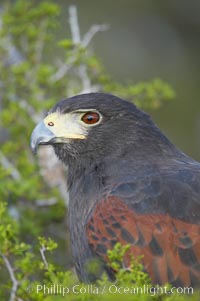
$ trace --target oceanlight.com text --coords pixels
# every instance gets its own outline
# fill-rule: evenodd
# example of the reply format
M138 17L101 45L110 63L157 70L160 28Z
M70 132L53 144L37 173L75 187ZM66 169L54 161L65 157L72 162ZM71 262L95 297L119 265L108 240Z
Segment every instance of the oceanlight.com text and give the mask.
M109 294L134 295L147 294L153 296L161 294L165 294L169 295L174 294L190 294L190 295L194 293L194 289L191 287L172 287L170 288L166 286L161 287L156 285L156 286L145 285L138 287L119 286L116 284L111 284L105 285L101 287L90 284L91 285L83 285L77 284L71 287L65 286L61 284L53 284L51 285L39 284L34 288L29 289L30 292L34 290L37 294L48 295L60 295L64 296L69 294L73 294L77 295L82 294L82 295L87 294Z

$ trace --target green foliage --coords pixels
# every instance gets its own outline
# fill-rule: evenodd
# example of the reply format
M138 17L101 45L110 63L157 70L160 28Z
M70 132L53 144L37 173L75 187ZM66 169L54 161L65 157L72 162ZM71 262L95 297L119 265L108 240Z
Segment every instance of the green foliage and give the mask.
M72 271L64 271L59 267L52 263L52 259L49 253L51 253L57 248L57 244L50 238L39 237L37 245L34 250L29 244L19 242L19 229L15 229L12 220L8 218L8 213L5 204L0 204L0 218L1 222L0 229L0 242L3 243L0 252L2 259L0 262L1 265L5 264L10 274L12 281L16 284L15 289L12 284L3 284L0 291L0 296L1 300L5 300L9 294L10 287L15 290L16 299L38 301L71 300L75 301L82 300L92 300L96 301L103 300L121 300L125 297L128 300L140 300L147 301L151 300L158 301L188 300L197 301L199 296L195 294L190 295L191 291L180 294L176 292L168 285L161 287L152 285L148 276L143 270L143 267L139 260L132 258L129 269L124 269L124 258L129 250L130 246L123 246L116 244L113 250L108 251L109 266L116 271L116 278L114 282L111 282L106 274L103 274L100 280L92 284L86 284L80 283ZM12 254L12 258L10 258L9 254Z
M134 103L139 107L141 107L147 109L151 108L152 109L157 109L162 104L163 100L169 100L174 98L175 94L171 87L166 83L160 79L154 79L153 81L147 82L141 82L135 85L128 85L123 86L119 84L113 83L107 86L106 84L106 89L109 93L110 88L112 90L114 94L117 93L123 97L130 100L134 100Z
M73 36L57 40L57 34L60 12L60 7L53 2L47 1L37 1L18 0L13 3L4 5L1 16L0 39L0 108L0 138L1 142L0 161L0 300L22 300L43 301L66 300L121 300L124 296L120 293L109 293L109 287L113 285L105 275L94 285L93 290L98 289L100 293L91 293L92 288L78 282L74 272L70 269L72 265L66 244L66 235L61 235L65 230L66 207L57 188L53 188L41 173L42 167L31 154L29 144L29 138L34 125L52 105L62 98L86 91L102 91L112 93L134 101L139 106L144 108L156 108L161 105L164 100L171 100L174 96L174 92L168 85L159 79L144 83L122 85L112 80L105 70L101 62L82 41L76 43ZM142 271L142 266L136 259L132 259L132 264L129 270L123 269L123 256L128 251L128 247L122 248L117 244L115 249L108 254L111 267L117 271L116 284L126 287L150 285L149 277ZM70 288L63 298L62 294L44 293L44 287L53 289L53 284L61 288ZM148 293L137 300L160 300L160 295L152 298ZM176 300L172 297L164 296L162 300ZM132 300L133 294L126 294L127 298ZM179 300L186 300L186 296L181 296ZM63 53L59 59L56 53ZM40 206L41 200L47 205ZM51 199L56 201L49 205ZM62 268L63 263L69 265Z

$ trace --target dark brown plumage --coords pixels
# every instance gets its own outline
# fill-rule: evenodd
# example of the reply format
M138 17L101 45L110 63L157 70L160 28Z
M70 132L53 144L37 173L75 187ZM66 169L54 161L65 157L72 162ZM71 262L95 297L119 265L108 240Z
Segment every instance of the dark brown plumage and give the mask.
M101 258L102 268L113 274L106 266L107 258L107 250L111 248L118 242L131 245L130 252L135 256L144 255L143 260L144 268L149 274L153 282L161 284L168 282L178 286L184 285L200 286L200 164L180 151L164 136L147 115L138 109L132 104L111 95L98 93L93 93L76 96L59 102L42 122L33 131L31 142L32 149L36 150L38 144L52 144L56 154L68 167L69 172L67 180L70 198L69 209L69 224L72 248L76 269L81 281L93 281L99 275L92 275L87 269L87 263L95 258ZM124 259L127 267L131 259L128 253Z

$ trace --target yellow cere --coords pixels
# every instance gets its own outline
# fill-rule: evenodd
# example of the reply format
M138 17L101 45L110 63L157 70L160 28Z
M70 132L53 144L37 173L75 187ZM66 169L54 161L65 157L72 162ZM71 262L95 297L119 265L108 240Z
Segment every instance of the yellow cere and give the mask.
M87 131L86 130L81 123L79 119L79 114L75 114L71 113L61 114L59 112L55 112L50 114L44 119L44 122L46 126L56 137L70 139L85 139L87 135ZM53 122L53 125L47 125L51 123L52 124Z

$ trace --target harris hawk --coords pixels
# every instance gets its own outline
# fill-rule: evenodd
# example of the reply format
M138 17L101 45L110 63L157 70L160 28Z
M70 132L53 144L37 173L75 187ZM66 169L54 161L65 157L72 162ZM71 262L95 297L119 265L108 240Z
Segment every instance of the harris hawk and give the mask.
M152 279L153 283L164 284L168 282L176 286L200 286L200 164L175 147L153 122L149 116L140 110L133 104L110 94L96 93L88 93L62 100L56 104L44 119L33 130L31 138L31 148L35 153L39 145L47 144L52 145L58 158L68 167L67 183L69 195L68 219L72 251L77 273L81 281L87 282L94 281L94 276L87 270L87 264L96 257L101 259L103 269L112 274L107 265L107 250L112 248L118 242L130 245L130 252L135 256L143 255L142 261L145 269Z

